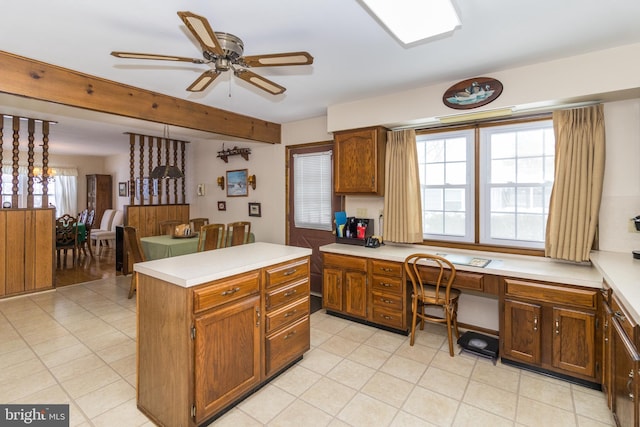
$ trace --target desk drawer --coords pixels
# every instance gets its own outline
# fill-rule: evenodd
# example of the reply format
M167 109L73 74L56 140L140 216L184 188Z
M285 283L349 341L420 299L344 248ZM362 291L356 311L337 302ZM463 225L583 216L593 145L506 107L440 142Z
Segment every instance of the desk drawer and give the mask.
M378 306L382 308L393 310L401 311L403 306L403 301L401 296L392 294L385 293L374 291L372 294L372 301L374 306Z
M397 262L378 260L371 260L371 272L374 274L393 276L401 278L403 273L403 264Z
M403 291L403 282L401 277L390 277L374 275L372 278L372 290L377 291L402 295Z
M248 295L259 292L260 276L260 271L258 270L236 276L211 283L194 289L193 299L194 312L198 312L239 299Z
M505 296L525 298L534 300L538 302L546 302L587 308L592 309L596 308L598 289L590 290L553 285L509 279L505 279Z
M397 311L390 309L384 308L374 305L372 309L372 320L373 322L397 329L402 329L403 325L402 323L403 317L401 311Z
M308 278L309 274L309 265L308 258L304 258L284 263L275 266L269 267L265 270L266 289L267 289L275 286L303 278Z
M307 278L303 279L290 285L278 288L267 292L266 294L265 301L266 309L271 310L305 296L309 296L309 282Z
M266 314L266 333L268 334L281 327L284 325L292 323L301 318L309 315L310 303L308 297L292 304L283 307L275 311L271 311Z
M452 287L482 291L484 290L484 275L456 270L456 275ZM420 267L420 273L422 278L430 283L434 283L439 273L439 269L431 267ZM443 283L445 283L449 276L450 272L447 268L443 276Z
M358 270L356 271L366 272L367 264L367 259L358 257L325 253L323 259L324 267L330 266L336 266L345 269Z

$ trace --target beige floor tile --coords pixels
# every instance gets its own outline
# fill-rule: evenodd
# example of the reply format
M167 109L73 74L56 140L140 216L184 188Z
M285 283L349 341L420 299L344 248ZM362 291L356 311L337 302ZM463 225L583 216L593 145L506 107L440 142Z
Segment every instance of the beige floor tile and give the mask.
M456 427L486 426L495 427L512 427L514 422L470 405L462 403L458 409L456 416L452 425Z
M439 367L437 368L463 376L470 377L473 371L473 369L477 360L477 357L464 355L455 355L454 357L450 357L449 353L444 351L438 351L432 360L429 366Z
M75 399L75 401L84 413L91 419L92 419L136 397L135 389L124 380L121 379L113 383L84 395L79 398Z
M62 386L71 397L75 399L113 383L114 383L122 378L112 369L108 366L105 366L77 375L66 381L62 382Z
M354 342L361 343L365 342L369 338L376 332L376 329L372 327L353 323L340 331L336 335L341 337Z
M489 360L477 360L471 375L471 379L501 388L512 393L517 393L520 382L520 375L519 371L504 367L500 364L494 365Z
M300 363L300 365L320 374L324 375L336 366L342 359L341 357L318 348L311 350L304 355L303 359Z
M106 363L111 363L116 361L136 354L136 343L132 340L128 339L130 341L97 350L96 349L96 354L102 358Z
M46 368L40 360L36 358L28 358L21 362L14 364L8 368L3 370L0 384L14 382L18 383L30 377L36 377L42 373L46 373Z
M400 335L385 331L381 330L377 330L371 337L367 339L364 343L373 347L392 353L396 351L402 344L407 338Z
M125 377L130 375L134 375L136 372L136 354L114 361L109 364L112 368L122 376Z
M287 392L297 397L301 396L304 392L321 378L321 375L306 368L298 364L296 365L273 380L273 384Z
M524 397L557 407L561 409L572 411L574 407L573 402L572 395L568 386L547 381L536 377L522 375L519 393L520 396Z
M310 335L310 343L311 347L316 347L320 345L326 341L334 335L316 328L311 328Z
M0 347L0 355L16 351L28 349L31 351L29 347L23 339L15 332L13 330L11 334L12 335L0 338L2 343Z
M74 336L70 334L66 334L63 336L54 338L40 343L32 346L33 351L40 356L43 356L56 351L74 346L80 344L80 341Z
M379 369L386 361L392 353L367 345L361 345L346 357L349 359L374 369Z
M436 348L428 347L427 346L414 344L415 345L411 346L408 339L395 351L395 355L401 356L421 363L428 364L430 363L438 351Z
M0 369L9 369L13 366L24 362L29 360L36 359L36 354L32 351L33 350L25 345L24 346L20 346L20 348L13 351L0 354ZM5 342L2 342L3 347L4 346Z
M432 391L440 393L452 398L460 400L463 396L466 390L469 380L467 377L462 376L431 366L430 366L419 380L418 385Z
M524 397L519 397L516 419L517 423L528 426L536 427L542 425L546 427L569 427L576 426L576 416L572 411L568 411L534 400Z
M372 377L376 370L373 369L348 359L344 359L325 375L326 376L340 383L355 389L358 390Z
M455 417L459 402L458 400L450 398L441 394L416 386L411 393L402 408L405 411L427 421L437 425L446 426L451 425Z
M332 421L333 417L325 412L301 400L296 400L286 408L274 419L268 423L268 427L298 427L302 426L307 427L323 427L328 425Z
M12 379L6 380L4 373L2 382L0 382L0 402L11 402L16 401L24 397L48 388L56 384L55 378L46 370L40 370L29 375L23 376L17 379Z
M518 395L490 385L471 380L463 398L463 402L483 409L489 412L511 420L515 420L517 404L517 399Z
M427 365L425 364L393 354L379 370L383 372L397 377L414 384L418 382L426 370Z
M385 426L390 424L398 411L398 409L392 406L362 394L357 394L344 408L338 415L339 419L355 427Z
M92 336L88 338L83 339L83 342L90 348L94 351L98 351L102 349L119 345L128 344L132 342L131 338L130 338L121 332L115 329L110 327L111 328L108 332Z
M414 415L408 413L404 411L399 411L390 425L390 427L424 427L437 426L429 422Z
M360 390L364 393L376 399L400 409L413 389L415 384L403 380L394 376L381 372L376 372Z
M351 322L347 320L331 316L326 316L318 321L313 323L313 327L319 330L334 334L338 333L340 331L351 324Z
M240 410L236 408L234 408L219 418L208 424L206 426L217 427L260 427L264 426L264 424L256 420Z
M590 391L586 391L577 389L573 389L572 392L575 408L575 412L580 415L605 423L611 424L614 421L611 413L608 409L606 403L606 398L603 393L598 394L594 394Z
M577 416L578 420L578 426L581 427L614 427L616 426L615 421L612 420L610 423L607 423L599 421L580 415Z
M269 422L296 399L294 396L272 385L268 384L245 400L238 405L241 410L257 420L265 424Z
M360 344L358 343L336 335L328 339L319 346L318 348L337 355L343 357L345 357L356 349Z
M92 354L91 350L83 344L78 344L63 348L39 357L48 368L52 368L76 359Z
M102 367L107 365L96 355L92 353L85 356L72 360L70 360L60 365L50 368L50 370L59 382L64 382L75 377Z
M95 427L132 426L140 426L150 421L144 414L137 409L135 399L131 399L107 411L91 420Z
M311 386L301 397L302 400L332 415L337 415L352 398L356 394L356 390L353 389L328 378L322 378Z

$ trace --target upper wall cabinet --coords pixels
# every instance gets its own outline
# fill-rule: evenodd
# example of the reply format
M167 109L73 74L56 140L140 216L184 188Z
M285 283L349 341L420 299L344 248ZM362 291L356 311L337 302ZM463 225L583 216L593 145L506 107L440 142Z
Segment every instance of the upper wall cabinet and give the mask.
M335 192L341 194L357 194L384 195L385 182L384 177L386 137L387 128L375 127L338 132L334 133L335 150L334 161L334 174Z

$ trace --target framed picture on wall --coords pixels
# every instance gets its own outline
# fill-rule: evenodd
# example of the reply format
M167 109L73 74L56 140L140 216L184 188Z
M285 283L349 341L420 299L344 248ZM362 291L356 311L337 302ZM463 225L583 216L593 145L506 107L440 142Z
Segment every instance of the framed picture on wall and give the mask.
M226 202L224 201L218 201L217 204L218 210L221 211L226 211Z
M124 197L128 196L128 186L126 182L119 182L118 186L119 190L119 195L120 197Z
M248 211L249 209L248 215L254 217L261 217L261 204L259 203L250 202L249 204L248 202Z
M227 197L239 197L248 195L247 185L247 181L248 169L242 169L240 170L234 170L226 172L227 188Z

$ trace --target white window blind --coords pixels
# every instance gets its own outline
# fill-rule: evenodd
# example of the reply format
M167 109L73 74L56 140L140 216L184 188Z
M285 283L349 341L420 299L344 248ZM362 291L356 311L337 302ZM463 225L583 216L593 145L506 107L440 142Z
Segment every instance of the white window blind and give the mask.
M320 153L298 154L293 154L294 184L294 219L295 227L322 230L332 230L332 150Z

